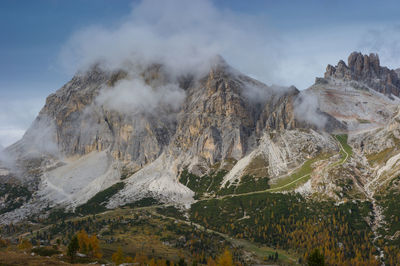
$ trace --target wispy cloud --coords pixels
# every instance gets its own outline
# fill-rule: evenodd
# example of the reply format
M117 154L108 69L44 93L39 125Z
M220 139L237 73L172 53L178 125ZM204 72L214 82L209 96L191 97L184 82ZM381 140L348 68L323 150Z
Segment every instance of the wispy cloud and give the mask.
M191 1L177 0L167 1L145 0L134 6L130 15L119 24L113 27L93 26L83 29L72 36L63 49L61 59L64 66L73 71L86 68L95 62L102 62L104 66L114 69L120 67L128 61L143 63L161 63L167 66L169 70L181 74L189 71L201 72L208 68L208 59L218 54L224 56L229 62L243 71L258 76L262 76L264 80L270 80L275 75L279 68L278 60L280 55L281 40L279 38L279 34L269 29L265 22L261 22L260 18L216 8L211 1Z
M396 25L386 26L372 27L362 35L362 38L360 38L359 43L360 50L367 52L371 52L378 53L382 65L386 65L390 68L400 68L400 24Z
M148 85L141 79L128 79L118 82L114 88L104 88L96 99L96 103L110 110L114 110L124 114L136 115L136 113L151 112L155 111L155 109L164 105L171 110L177 110L185 97L185 92L178 85L171 83L153 88Z
M327 64L334 64L340 59L345 59L352 51L361 49L359 42L365 39L365 33L371 29L372 25L362 24L331 25L323 27L316 24L314 28L300 29L282 32L269 26L268 18L217 8L211 0L197 1L174 0L170 1L144 0L133 6L130 15L112 26L92 25L75 33L64 46L60 57L63 65L72 72L86 68L94 62L101 62L109 68L117 68L129 61L143 63L154 62L166 64L169 69L179 74L189 71L201 71L208 68L207 59L217 54L222 55L228 62L241 71L268 84L294 85L303 90L312 84L316 76L322 76ZM375 45L363 50L368 53L377 50Z

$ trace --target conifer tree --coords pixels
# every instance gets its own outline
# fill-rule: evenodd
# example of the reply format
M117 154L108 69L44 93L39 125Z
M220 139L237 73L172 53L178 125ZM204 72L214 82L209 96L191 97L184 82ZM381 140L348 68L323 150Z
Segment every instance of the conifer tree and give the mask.
M71 259L71 263L73 263L75 259L77 251L79 250L79 244L77 236L74 236L71 240L67 248L67 254L70 258Z

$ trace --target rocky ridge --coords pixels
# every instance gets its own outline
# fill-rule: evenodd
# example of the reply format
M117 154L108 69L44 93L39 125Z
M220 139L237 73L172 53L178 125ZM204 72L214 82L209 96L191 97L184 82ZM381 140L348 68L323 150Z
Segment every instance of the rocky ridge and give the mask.
M353 80L358 81L375 90L386 95L391 95L400 96L400 80L398 75L395 70L388 69L387 67L381 67L379 57L377 54L364 55L358 52L353 52L348 58L348 65L341 59L336 66L328 65L324 77L327 78L334 78L349 81Z
M113 208L147 197L153 197L162 201L189 206L193 201L194 192L178 181L184 169L199 177L226 170L220 188L239 185L243 176L249 175L253 178L268 178L271 185L292 178L306 163L310 163L309 181L299 183L298 191L306 195L317 193L339 201L372 196L370 182L384 173L388 181L397 174L397 170L386 173L387 164L393 165L390 159L397 155L396 148L384 160L374 165L368 161L368 156L396 147L398 126L395 114L398 109L399 81L394 71L380 66L379 59L376 55L364 56L356 52L349 56L348 66L341 60L336 67L328 65L324 78L317 79L315 84L305 91L299 92L295 87L283 88L268 86L233 69L220 56L211 63L209 72L200 77L195 75L172 76L164 66L157 64L139 68L110 71L106 71L97 66L84 73L79 73L58 91L47 98L46 104L35 121L22 140L7 148L7 152L16 159L13 163L17 178L32 184L33 197L26 206L3 215L4 220L22 219L32 205L38 212L49 205L73 208L83 204L97 193L119 182L125 185L106 202L107 207ZM120 112L109 107L98 100L100 95L106 91L112 94L123 81L141 80L153 91L161 90L164 86L172 84L185 94L178 108L162 103L150 112ZM342 162L339 152L344 148L332 134L349 134L348 142L354 150L354 154ZM301 104L313 107L312 113L301 113ZM342 184L347 184L350 179L353 185L344 188ZM323 122L314 125L315 119ZM375 136L383 135L379 140Z

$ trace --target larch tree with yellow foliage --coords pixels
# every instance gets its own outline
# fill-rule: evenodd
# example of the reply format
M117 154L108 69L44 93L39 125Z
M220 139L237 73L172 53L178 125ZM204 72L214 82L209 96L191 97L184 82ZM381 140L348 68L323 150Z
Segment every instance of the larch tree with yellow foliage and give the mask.
M87 245L89 242L89 238L85 230L82 229L81 231L77 233L77 235L79 246L79 251L84 254L87 254L88 250L88 245Z
M216 260L216 264L220 266L233 266L234 264L231 252L227 249L225 249L225 250Z
M124 255L122 250L119 246L116 252L112 254L112 260L116 265L120 265L120 264L124 263Z
M100 258L102 257L102 253L100 251L100 246L99 241L96 235L93 234L89 239L88 250L88 255L94 258Z
M93 235L89 237L86 232L87 231L81 230L77 235L78 240L79 244L79 251L84 254L88 255L89 257L96 258L100 258L102 257L102 253L100 251L100 246L99 241L96 235L94 233Z

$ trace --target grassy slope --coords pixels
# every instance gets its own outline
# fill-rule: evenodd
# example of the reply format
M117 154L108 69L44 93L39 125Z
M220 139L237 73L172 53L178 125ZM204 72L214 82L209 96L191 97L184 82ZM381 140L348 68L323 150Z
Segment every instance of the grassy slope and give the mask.
M271 183L271 188L269 191L277 192L280 191L290 190L296 187L300 184L304 183L309 180L311 172L313 171L312 164L318 161L327 159L332 155L326 154L321 154L314 158L308 160L301 166L299 170L287 177L285 177L278 179L276 183L272 184Z
M348 138L348 136L347 134L344 134L340 135L336 135L335 138L339 141L342 146L344 150L345 151L341 150L340 152L342 156L343 157L343 163L346 157L346 152L348 155L348 157L351 157L353 153L351 146L349 146L347 142Z
M239 246L243 247L244 250L249 251L254 253L259 260L263 260L266 258L271 255L273 256L277 251L278 253L278 262L285 264L285 265L290 264L296 264L294 263L298 261L299 256L295 253L290 253L287 251L280 249L273 248L263 245L256 244L246 240L228 237L229 240Z
M308 160L301 166L299 170L287 177L281 178L275 183L271 184L271 188L267 190L273 192L286 191L291 190L308 181L313 170L312 164L318 161L328 159L332 154L321 154L316 157ZM329 167L334 167L338 165L343 164L347 159L351 157L353 152L351 146L349 146L347 142L348 136L346 135L338 135L334 137L339 141L343 148L344 149L340 149L341 160Z
M121 182L119 182L102 191L99 192L90 199L84 204L76 208L76 212L79 213L84 214L88 214L101 212L106 210L105 204L104 203L119 191L123 189L125 185L125 183Z
M313 170L312 166L316 161L325 160L332 156L331 154L319 154L319 155L306 161L299 169L290 175L278 179L275 183L269 184L267 175L266 177L255 178L253 175L244 175L239 182L234 182L234 185L227 183L225 187L224 187L219 190L219 185L227 171L222 171L201 177L195 175L190 173L186 170L183 171L180 178L180 182L196 192L195 199L201 199L204 193L210 193L219 195L242 194L269 192L289 191L308 181ZM331 168L342 164L351 157L353 152L351 147L347 143L348 136L344 134L342 135L336 135L335 138L340 142L341 146L340 153L342 159L329 167ZM259 159L256 160L258 169L265 169L266 167ZM262 170L260 174L258 171L256 175L265 174L265 170Z

